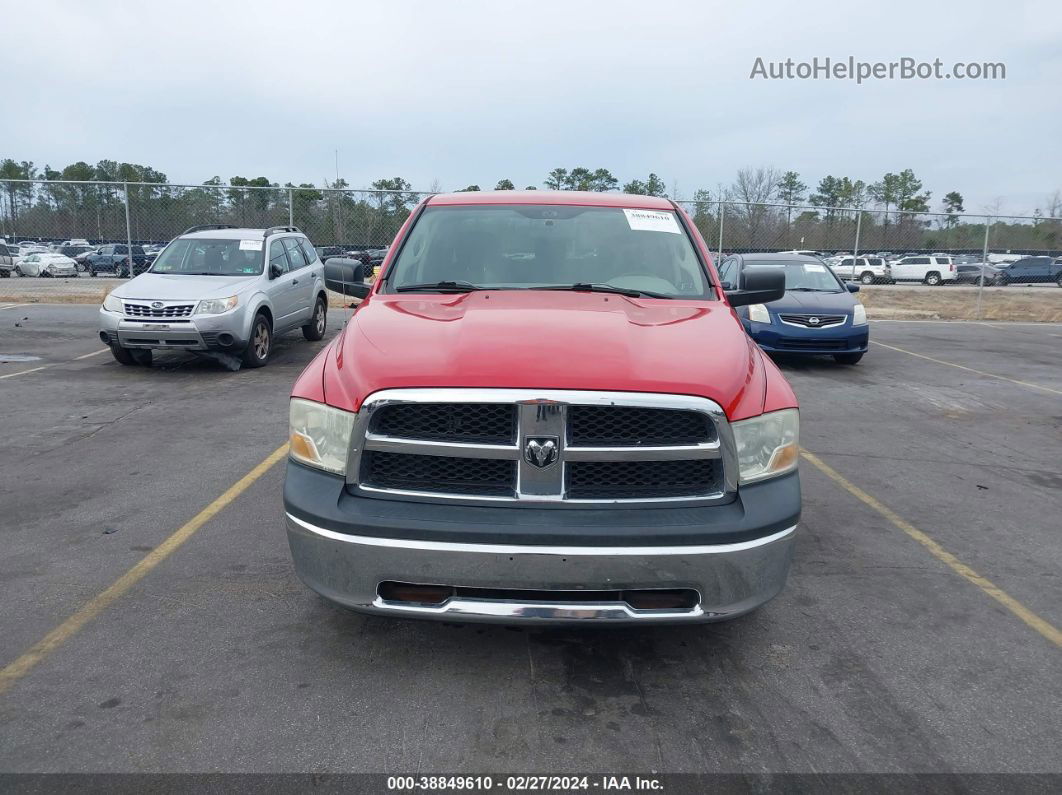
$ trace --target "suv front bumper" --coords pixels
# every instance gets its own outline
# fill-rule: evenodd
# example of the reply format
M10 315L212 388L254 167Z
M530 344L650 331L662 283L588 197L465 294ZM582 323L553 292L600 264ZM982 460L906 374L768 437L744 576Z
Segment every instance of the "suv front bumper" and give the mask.
M691 508L622 508L490 507L396 501L355 496L346 491L343 479L289 461L284 493L288 538L298 576L311 588L331 601L364 612L459 621L553 624L599 622L611 624L676 623L726 620L750 611L778 594L786 582L800 509L799 479L797 473L742 488L733 504ZM458 593L437 604L397 601L380 596L379 587L385 582L503 591L577 591L684 590L697 592L696 605L663 609L635 609L621 599L596 601L553 599Z
M165 322L147 321L100 309L100 338L107 344L119 344L124 347L131 348L226 351L232 352L242 350L247 345L247 338L242 328L242 322L237 322L234 314L206 315L172 319Z

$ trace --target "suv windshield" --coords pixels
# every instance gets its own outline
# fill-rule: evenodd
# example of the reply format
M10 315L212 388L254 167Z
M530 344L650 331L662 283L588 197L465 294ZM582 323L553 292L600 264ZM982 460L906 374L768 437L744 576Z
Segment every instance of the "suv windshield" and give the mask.
M785 290L806 291L842 292L845 288L828 267L817 262L803 261L781 261L755 260L747 263L747 268L780 267L785 269Z
M672 297L712 298L707 277L688 236L674 212L598 207L544 205L428 207L414 226L387 278L391 292L419 288L430 293L432 284L447 283L490 289L530 289L579 285L594 285Z
M171 274L236 276L261 274L263 270L264 257L262 240L183 238L172 242L155 261L149 272Z

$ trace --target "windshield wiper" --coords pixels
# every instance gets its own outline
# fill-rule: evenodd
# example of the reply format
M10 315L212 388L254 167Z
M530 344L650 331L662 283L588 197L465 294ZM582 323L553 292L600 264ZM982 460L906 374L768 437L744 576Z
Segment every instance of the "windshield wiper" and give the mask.
M396 292L416 292L420 291L431 292L447 292L460 293L476 291L487 289L466 281L441 281L433 283L425 283L406 285L402 285L394 288Z
M600 283L575 283L568 285L556 285L527 288L533 290L583 291L617 294L629 297L647 297L665 299L671 299L671 296L649 291L631 288L622 288Z
M787 291L797 291L820 292L834 293L838 292L842 292L841 290L821 288L801 287L793 287L791 288L787 288Z

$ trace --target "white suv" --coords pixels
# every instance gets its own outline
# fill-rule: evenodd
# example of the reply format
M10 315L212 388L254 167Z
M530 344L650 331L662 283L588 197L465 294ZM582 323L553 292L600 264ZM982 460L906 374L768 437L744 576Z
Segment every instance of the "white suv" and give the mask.
M841 258L830 264L831 268L837 276L846 281L859 281L863 284L886 283L892 280L890 267L882 257L875 256L854 258L849 256Z
M954 282L957 277L957 270L952 257L948 256L931 256L915 255L901 258L890 266L892 280L897 282L908 281L919 281L931 286L936 286L948 282Z

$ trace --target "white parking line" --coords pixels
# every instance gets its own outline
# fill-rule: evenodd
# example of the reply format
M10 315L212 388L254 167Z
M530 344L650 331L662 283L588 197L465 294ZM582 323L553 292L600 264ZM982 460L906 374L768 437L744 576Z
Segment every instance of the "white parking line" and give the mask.
M995 328L1018 327L1040 327L1053 328L1062 326L1062 323L1052 322L1022 322L1000 321L948 320L889 319L877 319L871 318L870 323L898 323L921 324L964 324L988 326Z
M85 359L108 352L110 348L106 348L76 357L66 362L57 362L43 365L33 368L3 375L0 375L0 380L6 379L35 372L52 367L57 365Z
M22 303L20 304L8 304L0 306L0 310L8 309L12 309L21 307L30 306L30 303Z
M100 350L76 357L75 357L74 361L84 359L104 353L108 352L111 349L105 348Z

